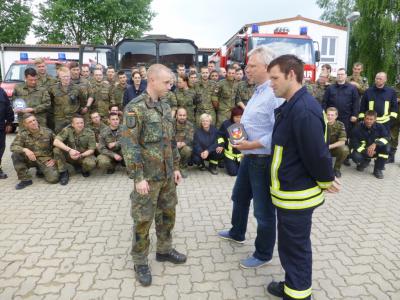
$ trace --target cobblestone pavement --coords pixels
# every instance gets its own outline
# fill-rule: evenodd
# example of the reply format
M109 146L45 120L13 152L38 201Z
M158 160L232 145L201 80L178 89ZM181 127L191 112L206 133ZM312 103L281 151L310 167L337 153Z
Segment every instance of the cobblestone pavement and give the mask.
M17 179L7 150L4 157L3 169L9 174L9 179L0 181L0 299L83 299L274 299L266 292L265 285L273 279L278 280L284 278L276 250L271 264L256 270L244 270L239 267L238 261L252 253L255 234L255 218L250 218L246 243L238 245L219 239L215 232L229 227L231 208L230 195L234 179L225 175L213 176L208 173L194 170L179 188L179 201L174 239L177 249L188 254L188 260L185 265L175 266L169 263L159 263L155 261L155 234L152 228L152 245L150 260L153 277L153 286L146 288L139 286L134 278L133 266L129 253L132 241L129 195L133 184L122 171L109 175L95 174L87 179L75 174L67 186L45 184L41 179L34 178L34 185L18 192L14 189ZM400 299L400 226L399 208L400 200L400 168L398 163L386 166L385 180L377 180L371 175L372 167L362 174L351 168L344 167L342 181L344 190L337 196L329 195L325 204L315 211L312 240L314 249L313 280L314 299L390 299L395 300ZM12 136L7 141L9 147Z

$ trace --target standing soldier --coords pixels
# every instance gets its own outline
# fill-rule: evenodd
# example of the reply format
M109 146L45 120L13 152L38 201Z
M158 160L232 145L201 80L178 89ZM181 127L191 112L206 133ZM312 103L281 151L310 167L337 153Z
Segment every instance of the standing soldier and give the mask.
M28 171L32 167L37 168L37 177L44 177L47 182L52 183L57 183L59 179L56 163L53 153L53 149L54 133L46 127L40 126L36 118L33 114L27 113L20 119L25 129L19 131L11 145L12 159L15 171L16 170L19 181L15 188L18 190L22 189L32 184L32 178Z
M117 73L118 83L115 85L111 87L111 101L112 105L117 105L121 111L123 108L123 100L125 92L128 86L127 81L127 77L124 71L123 72L122 70Z
M47 73L47 67L44 59L42 58L38 58L34 60L35 65L38 75L38 86L40 87L44 87L48 89L57 82L56 78L53 77L48 74Z
M73 115L81 111L81 107L85 105L85 96L81 90L78 85L72 84L71 80L70 71L68 68L62 67L59 71L60 82L56 84L51 87L49 92L52 100L52 104L54 108L54 116L55 132L57 133L61 131L61 129L68 125Z
M69 66L71 75L71 82L79 88L81 95L81 101L88 99L91 101L92 97L90 94L90 85L89 80L86 79L80 76L80 71L79 64L76 62L71 62ZM80 112L84 117L86 122L90 121L89 120L88 107L83 107Z
M215 94L216 86L216 82L209 79L209 75L208 67L203 66L201 69L201 77L200 81L196 84L195 89L195 97L194 99L196 107L196 124L198 128L200 125L200 116L203 114L207 114L211 115L212 120L212 124L215 125L216 115L215 108L218 104L218 99Z
M108 126L100 132L99 146L99 150L100 154L97 158L98 162L98 167L102 170L106 170L107 174L114 174L117 163L123 163L122 150L121 151L120 138L121 128L118 113L111 112L108 118L109 126Z
M271 189L272 203L277 207L278 250L281 263L285 273L285 280L281 282L271 282L268 286L268 292L285 300L294 299L310 300L312 292L312 250L310 237L311 233L312 215L315 208L323 204L324 200L324 190L337 193L339 189L339 182L335 181L332 166L332 160L324 137L326 128L322 110L313 97L307 93L306 88L302 84L304 63L294 55L282 55L271 62L268 68L270 75L272 87L276 96L286 99L285 103L275 110L275 123L272 135Z
M398 112L396 120L393 121L393 124L391 130L391 151L387 163L394 163L395 161L395 155L397 150L399 137L400 127L400 81L398 81L395 86L395 89L397 97L398 108Z
M361 74L363 70L363 65L361 62L357 62L353 64L352 75L348 77L348 82L354 85L357 89L361 97L363 95L368 88L369 87L368 83L368 79L365 77L361 76Z
M328 78L328 74L326 73L321 72L318 79L316 83L311 84L311 93L312 95L320 104L322 106L324 96L326 89L328 85L327 84Z
M26 108L22 109L16 109L15 112L17 112L19 120L21 120L24 113L31 113L35 114L37 120L42 127L47 127L47 112L49 109L51 104L50 101L50 97L48 91L43 87L38 87L37 77L37 73L35 69L30 67L24 70L25 79L25 83L18 84L15 88L13 92L13 100L20 98L24 99L26 104Z
M180 156L180 168L183 179L187 177L187 170L188 164L191 159L193 147L194 127L192 123L188 121L187 114L185 108L178 108L176 116L175 133L175 137Z
M255 85L247 76L246 80L239 81L237 87L235 95L235 104L240 107L244 110L248 102L254 93L255 89Z
M115 85L116 83L115 68L112 66L108 66L106 73L106 79L110 85L111 86Z
M219 128L224 121L230 118L231 110L235 105L235 93L237 84L234 79L235 75L235 69L230 67L227 72L226 79L221 80L218 84L216 90L216 94L218 98L217 119L217 127Z
M174 93L177 101L177 108L184 108L186 111L188 120L193 123L195 120L195 115L194 117L195 112L194 105L194 93L193 93L189 90L188 83L188 78L185 74L184 76L179 76L177 79L177 87Z
M99 70L94 70L94 77L95 81L91 88L91 95L93 96L93 100L92 111L97 111L100 115L103 121L107 121L108 112L112 97L111 94L111 87L108 81L103 81L103 73Z
M90 79L90 69L88 65L82 65L81 70L81 71L80 75L82 79L85 79L89 81Z
M69 180L69 176L67 166L67 162L73 165L76 169L80 169L83 177L86 177L90 176L90 171L96 167L96 160L94 153L96 146L94 133L89 129L84 127L84 120L82 116L78 115L74 115L70 126L65 127L55 138L54 143L54 156L57 161L58 169L60 176L60 183L65 186Z
M9 99L4 89L0 87L0 179L6 179L8 175L4 173L1 166L2 158L5 150L6 142L6 133L12 132L12 123L14 120L14 113Z
M176 185L180 183L181 179L179 168L179 155L174 138L172 117L170 107L165 100L161 100L171 87L171 71L166 67L160 64L154 64L148 70L148 83L146 92L133 100L125 107L121 137L121 146L129 177L134 180L134 190L131 194L131 214L134 220L134 240L132 248L132 255L137 279L144 287L151 284L152 279L148 263L149 243L149 232L153 219L155 219L157 240L156 261L167 261L177 264L186 262L186 256L176 251L172 246L172 230L174 226L177 200Z
M321 73L324 73L328 75L328 78L327 85L334 84L336 83L336 77L335 77L331 75L332 69L331 65L329 64L325 64L321 66Z
M140 66L139 69L140 70L138 70L142 80L145 81L147 81L147 73L146 66Z

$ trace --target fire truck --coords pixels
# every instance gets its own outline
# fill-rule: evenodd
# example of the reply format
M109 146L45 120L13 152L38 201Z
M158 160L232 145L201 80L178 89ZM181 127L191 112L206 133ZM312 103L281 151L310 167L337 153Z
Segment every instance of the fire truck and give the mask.
M245 67L248 60L248 53L257 46L265 45L272 49L277 56L288 54L292 54L297 56L305 62L304 69L304 79L314 82L316 77L316 65L320 58L320 54L319 50L314 50L314 44L316 44L307 34L307 27L301 27L298 35L291 34L287 28L281 27L275 29L273 33L259 33L259 28L257 24L253 24L251 27L245 26L232 37L216 52L209 58L209 61L215 61L219 67L225 67L233 62L237 62Z

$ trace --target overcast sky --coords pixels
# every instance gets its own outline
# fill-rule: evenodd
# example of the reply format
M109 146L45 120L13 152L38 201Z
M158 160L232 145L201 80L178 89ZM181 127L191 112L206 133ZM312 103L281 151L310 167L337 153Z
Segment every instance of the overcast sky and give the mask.
M219 47L225 42L245 24L255 22L294 17L299 14L312 19L319 19L322 12L315 3L315 0L304 0L300 1L286 0L270 1L272 0L202 0L198 1L190 0L153 0L151 6L153 11L157 14L152 23L152 30L148 33L157 34L165 34L174 38L188 38L193 40L200 47ZM35 44L36 40L31 33L25 42ZM36 13L37 4L44 0L33 0L33 9Z

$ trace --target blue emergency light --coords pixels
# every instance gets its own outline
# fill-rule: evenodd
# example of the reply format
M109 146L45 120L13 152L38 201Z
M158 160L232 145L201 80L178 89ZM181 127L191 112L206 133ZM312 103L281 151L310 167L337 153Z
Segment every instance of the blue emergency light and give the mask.
M20 60L23 61L27 61L28 59L28 53L24 52L21 52L20 55Z
M300 35L307 35L307 31L308 31L307 27L300 27Z
M251 32L254 34L255 33L259 33L259 26L256 24L252 24L252 28Z
M63 61L67 60L66 59L66 54L64 53L58 53L58 60Z

